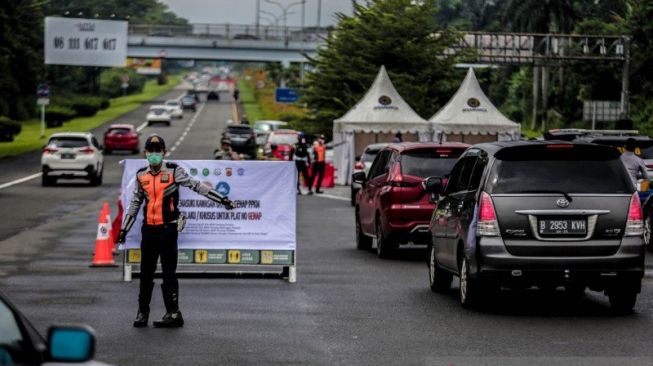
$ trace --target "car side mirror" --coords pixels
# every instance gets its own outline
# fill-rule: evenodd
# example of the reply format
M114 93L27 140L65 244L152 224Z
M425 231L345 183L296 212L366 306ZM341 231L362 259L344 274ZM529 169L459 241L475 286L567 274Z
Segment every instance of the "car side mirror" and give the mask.
M51 360L57 362L85 362L93 359L95 352L95 335L93 329L84 325L67 325L63 326L52 326L48 331L48 349Z
M434 202L438 200L440 196L444 194L443 186L442 181L443 179L439 177L428 177L422 181L422 186L425 192L430 193L430 202Z
M363 184L367 181L366 180L365 172L357 172L353 174L352 175L352 181L359 184Z

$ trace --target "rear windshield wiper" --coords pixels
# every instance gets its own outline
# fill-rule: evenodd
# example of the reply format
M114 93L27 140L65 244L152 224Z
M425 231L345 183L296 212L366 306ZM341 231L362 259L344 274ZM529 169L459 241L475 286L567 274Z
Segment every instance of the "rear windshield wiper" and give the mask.
M572 197L567 193L563 191L557 190L523 190L516 192L519 193L553 193L562 194L569 202L573 201Z

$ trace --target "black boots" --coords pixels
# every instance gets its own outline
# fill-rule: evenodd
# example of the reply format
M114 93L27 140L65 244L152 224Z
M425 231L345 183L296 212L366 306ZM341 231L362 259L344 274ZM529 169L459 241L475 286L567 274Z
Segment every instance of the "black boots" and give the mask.
M178 309L176 312L168 312L163 316L162 320L153 322L154 327L164 328L168 328L181 327L185 324L181 313Z
M138 328L142 327L146 327L148 325L149 315L148 313L143 312L139 310L133 324L133 326Z
M153 325L156 327L168 328L177 327L181 327L185 324L181 313L178 306L178 291L177 289L165 284L162 284L162 288L163 298L166 309L166 313L160 321L154 321Z
M150 307L149 306L151 299L154 283L152 282L142 282L140 285L140 289L138 301L139 303L139 310L133 324L134 327L146 327L148 324Z

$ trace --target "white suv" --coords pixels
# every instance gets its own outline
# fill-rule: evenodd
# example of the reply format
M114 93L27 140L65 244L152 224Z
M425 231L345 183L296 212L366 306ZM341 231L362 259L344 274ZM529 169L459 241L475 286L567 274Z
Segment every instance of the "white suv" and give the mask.
M171 115L167 105L154 105L150 107L146 116L147 125L149 126L155 123L163 123L170 127L171 121Z
M90 184L94 186L102 184L103 166L103 158L102 147L94 135L90 133L82 133L69 132L54 134L50 137L46 146L44 147L41 161L42 169L42 185L47 186L54 185L58 179L77 179L81 178L89 180Z
M183 118L183 111L181 101L176 99L170 99L172 100L167 100L165 104L167 106L172 118L179 118L179 119Z

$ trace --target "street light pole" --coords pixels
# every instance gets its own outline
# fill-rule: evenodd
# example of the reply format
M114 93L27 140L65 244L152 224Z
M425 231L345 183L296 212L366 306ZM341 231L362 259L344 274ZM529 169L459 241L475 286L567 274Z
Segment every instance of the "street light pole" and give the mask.
M321 25L321 14L322 0L318 0L317 17L317 28L319 29Z
M260 38L260 33L259 29L260 25L260 0L256 0L256 36Z

